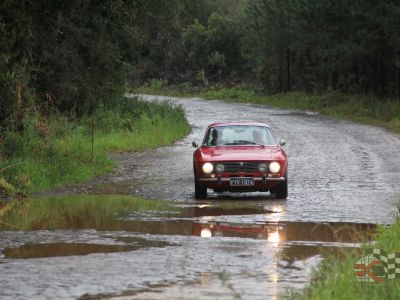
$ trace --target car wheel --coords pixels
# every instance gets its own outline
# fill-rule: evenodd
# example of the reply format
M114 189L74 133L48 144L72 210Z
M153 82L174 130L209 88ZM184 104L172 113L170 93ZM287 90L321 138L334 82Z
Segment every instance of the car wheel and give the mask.
M198 199L203 199L207 198L207 187L198 182L198 181L195 177L195 198Z
M288 177L287 172L286 170L285 177L285 181L280 183L279 185L274 188L275 198L280 199L286 199L288 195Z

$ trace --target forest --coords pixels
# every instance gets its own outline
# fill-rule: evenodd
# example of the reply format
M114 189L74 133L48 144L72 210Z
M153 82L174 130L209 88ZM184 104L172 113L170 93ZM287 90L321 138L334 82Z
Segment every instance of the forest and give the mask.
M87 0L53 1L3 0L0 5L0 130L20 130L23 120L34 112L45 115L55 111L74 116L91 115L98 105L109 107L124 94L127 86L140 86L156 78L166 84L188 84L208 87L215 86L253 85L269 94L291 91L317 92L334 91L353 94L371 94L377 97L400 98L400 2L391 0L374 1L368 0L218 0L133 0Z
M400 192L399 183L400 113L400 0L0 0L0 260L1 298L55 298L90 299L122 297L188 298L218 298L363 299L398 299L400 294L398 259L400 255L400 206L395 199ZM276 124L278 136L288 140L289 176L268 171L273 163L282 162L282 148L277 145L219 145L210 150L210 161L216 166L224 163L220 153L240 153L240 166L243 159L257 164L254 187L278 180L289 184L289 200L274 199L277 187L249 196L248 186L234 187L247 193L237 197L219 187L220 182L235 181L220 173L204 174L204 182L216 180L216 187L208 200L194 200L199 184L197 172L193 172L191 138L201 141L200 131L207 123L246 119ZM137 95L145 93L181 97L177 100L152 101L158 97ZM224 171L243 179L243 172L229 173ZM229 101L245 104L230 106Z

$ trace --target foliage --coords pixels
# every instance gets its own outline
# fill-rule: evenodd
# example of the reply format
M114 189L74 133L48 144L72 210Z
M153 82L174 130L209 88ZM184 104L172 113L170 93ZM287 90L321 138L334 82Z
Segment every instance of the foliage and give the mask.
M44 120L38 113L22 121L24 130L11 130L6 132L4 136L3 145L0 150L5 159L0 162L0 173L4 180L14 186L17 192L29 193L43 190L54 187L89 178L94 175L111 170L113 163L108 156L108 151L124 151L129 150L138 151L163 145L168 144L185 135L190 129L185 119L183 110L179 107L173 107L167 103L158 104L132 99L121 98L111 110L101 106L97 109L94 118L94 155L92 160L91 128L92 124L92 118L69 118L55 113Z
M252 45L246 51L251 69L256 71L255 75L268 91L285 91L293 89L302 89L307 91L320 90L337 90L343 92L372 92L379 96L400 96L399 41L400 24L397 20L400 14L400 4L390 0L381 1L377 3L373 1L292 0L257 0L249 3L247 25L246 44Z
M146 86L136 89L136 92L152 94L153 93L174 96L194 96L209 99L223 99L229 101L241 103L249 103L260 104L275 107L293 109L311 110L339 118L370 124L387 128L397 133L400 133L400 102L395 99L389 98L379 98L375 96L358 94L353 95L334 91L322 93L313 93L295 92L279 93L272 95L267 95L264 91L257 88L251 88L244 86L239 86L231 88L200 88L185 84L175 86L166 86L154 90L150 86Z
M224 99L230 101L244 103L254 103L283 108L294 109L313 110L328 115L369 124L385 127L395 132L400 133L400 124L399 120L400 112L400 102L390 98L380 98L373 96L343 94L339 92L319 93L308 94L303 92L295 92L283 93L272 95L267 95L260 93L253 89L235 88L229 89L210 90L198 94L202 97L213 99Z
M109 107L123 94L126 83L141 85L154 79L166 84L217 85L231 86L241 82L257 83L268 93L295 91L313 92L318 91L373 94L379 97L400 97L400 3L390 0L377 1L289 0L172 0L168 1L148 0L127 1L123 0L99 1L90 0L54 1L26 1L8 0L0 3L0 133L9 128L23 130L25 115L37 112L44 116L53 111L82 116L90 115L99 104Z
M99 2L86 0L60 1L21 1L12 0L0 2L0 99L1 103L0 125L21 127L24 113L34 110L45 114L52 108L63 112L70 111L82 115L90 112L99 101L111 105L114 100L122 95L124 83L124 75L126 68L132 61L130 56L132 48L122 42L130 37L135 29L134 17L140 10L141 2L111 1Z
M39 162L56 166L60 161L60 145L51 140L71 131L76 138L69 142L83 152L90 152L84 140L88 139L88 126L93 115L101 119L96 125L113 129L110 134L122 129L134 132L137 125L127 116L110 108L118 106L127 84L142 85L149 82L152 87L161 90L166 84L175 84L179 89L217 86L230 87L246 82L259 87L267 94L288 93L288 95L269 98L268 102L283 106L297 105L363 120L379 120L393 128L399 128L397 101L387 99L400 97L400 3L390 0L377 1L289 0L172 0L168 1L148 0L129 1L125 0L96 1L92 0L52 1L26 1L8 0L0 2L0 165L19 163L13 157L18 154L28 157L40 153L46 153ZM3 179L19 190L27 190L36 185L33 163L27 161L14 168L15 175L0 174ZM375 95L370 104L367 96L344 97L343 93L355 95ZM305 96L299 92L320 93L327 96ZM140 122L150 122L144 116ZM89 158L80 154L84 162ZM85 177L94 172L87 170ZM61 179L54 176L55 184ZM70 119L77 121L71 126ZM71 165L69 171L77 166Z
M333 299L396 299L400 293L400 283L398 279L391 280L387 280L383 283L361 283L357 281L353 271L354 263L366 252L358 250L346 255L341 261L333 256L324 261L318 271L315 272L310 286L301 294L301 299L322 299L326 300ZM399 237L400 227L400 219L397 219L394 225L388 228L382 228L376 237L377 243L373 245L374 248L378 248L384 250L389 253L400 252L400 241ZM371 248L372 245L365 245L364 248ZM298 294L295 299L299 298Z

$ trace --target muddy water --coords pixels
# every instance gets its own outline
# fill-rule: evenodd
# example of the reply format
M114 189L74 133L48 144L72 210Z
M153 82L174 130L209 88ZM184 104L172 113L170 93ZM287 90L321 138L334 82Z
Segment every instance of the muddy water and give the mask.
M83 296L93 298L124 296L130 299L171 299L259 298L274 297L302 287L309 279L311 268L317 265L325 254L345 255L347 249L357 247L362 242L371 240L371 235L376 229L376 225L357 223L323 223L278 221L279 216L283 213L280 206L269 207L269 200L252 201L224 201L180 203L170 202L167 211L144 210L130 211L96 222L91 221L92 216L85 213L75 215L72 222L66 222L64 216L54 230L16 231L0 231L0 272L2 281L1 298L9 299L44 298L75 298ZM274 215L275 221L268 221L270 215ZM100 196L98 201L105 201Z
M188 137L172 146L141 153L114 155L120 164L112 174L99 177L91 181L55 191L52 194L133 194L170 201L170 209L165 211L147 210L127 211L113 218L97 223L75 217L73 222L62 222L55 230L18 231L0 230L0 299L46 298L69 299L83 297L103 298L108 296L135 299L276 299L278 295L287 295L299 290L308 283L312 269L322 260L325 254L346 255L346 251L370 239L378 224L390 224L395 213L394 204L400 197L398 178L400 162L395 154L400 147L400 138L382 129L329 118L305 112L270 109L258 106L229 104L219 101L186 100L175 98L173 102L183 105L194 131ZM278 135L288 140L286 150L289 156L289 197L285 201L273 199L268 193L230 194L216 194L209 191L209 200L196 202L193 197L192 153L191 140L200 141L206 125L213 121L258 120L272 123ZM29 259L6 254L21 249L34 250ZM53 254L40 257L44 249L53 249ZM85 252L78 251L80 247L91 249ZM150 101L155 98L145 96Z
M24 259L35 258L52 257L63 256L86 255L94 253L106 253L119 252L130 251L136 248L128 245L100 245L80 243L53 243L49 244L28 244L17 247L7 248L6 247L3 251L5 258L17 258Z

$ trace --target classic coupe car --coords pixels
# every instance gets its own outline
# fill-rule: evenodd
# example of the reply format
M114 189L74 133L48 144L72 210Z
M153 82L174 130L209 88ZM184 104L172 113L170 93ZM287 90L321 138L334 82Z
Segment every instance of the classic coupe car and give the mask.
M207 189L211 189L218 193L228 191L233 192L270 191L276 198L285 199L288 194L288 174L287 170L288 162L286 154L282 147L285 143L284 139L278 143L269 125L261 122L237 122L235 123L218 123L210 124L207 129L201 145L193 141L192 145L197 148L193 155L193 165L195 184L195 198L202 199L207 198Z

